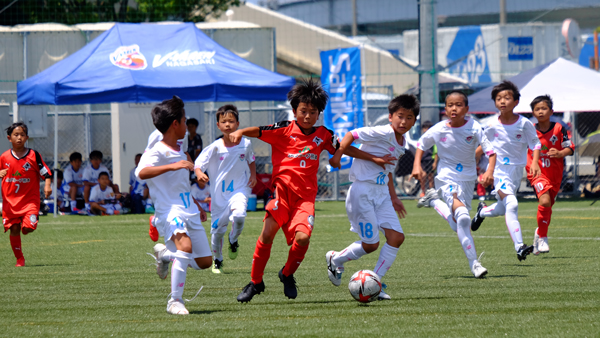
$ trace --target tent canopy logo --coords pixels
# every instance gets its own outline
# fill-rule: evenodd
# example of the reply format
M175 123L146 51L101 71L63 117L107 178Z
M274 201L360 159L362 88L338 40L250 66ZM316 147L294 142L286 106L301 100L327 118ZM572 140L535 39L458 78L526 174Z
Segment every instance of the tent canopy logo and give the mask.
M145 57L140 51L140 47L136 44L132 45L118 47L115 52L111 53L109 57L112 64L120 68L134 70L144 70L147 66L147 62Z
M181 67L203 65L211 65L216 63L214 57L217 51L193 51L187 50L180 52L176 50L169 53L163 56L159 54L155 55L153 60L152 67L155 68L162 66L163 64L169 67Z

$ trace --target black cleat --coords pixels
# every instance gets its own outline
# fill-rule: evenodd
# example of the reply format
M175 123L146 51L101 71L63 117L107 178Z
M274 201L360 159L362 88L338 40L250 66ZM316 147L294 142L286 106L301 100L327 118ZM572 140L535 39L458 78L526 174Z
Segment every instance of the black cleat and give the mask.
M533 252L534 248L533 246L527 246L527 244L523 244L519 249L517 252L517 256L520 262L521 261L526 260L527 255L531 254Z
M478 205L477 211L475 215L471 221L471 230L473 231L477 231L485 218L480 215L481 210L485 207L487 206L484 202L480 202Z
M289 276L287 276L283 275L283 267L279 272L279 277L280 281L284 284L284 294L290 299L295 299L297 296L297 290L295 278L294 279L293 274Z
M238 241L237 241L233 243L229 242L229 254L228 252L229 258L233 260L237 258L238 254L238 250L239 246Z
M264 281L260 281L262 282L256 285L252 282L251 282L245 286L240 294L238 295L237 300L238 301L243 303L248 302L253 298L253 296L261 293L265 290L265 286Z

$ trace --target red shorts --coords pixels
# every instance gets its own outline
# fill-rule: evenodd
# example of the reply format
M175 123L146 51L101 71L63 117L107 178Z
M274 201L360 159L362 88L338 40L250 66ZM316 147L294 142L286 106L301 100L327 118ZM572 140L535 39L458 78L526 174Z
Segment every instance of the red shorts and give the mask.
M4 232L7 232L13 225L17 224L21 224L21 229L27 228L32 229L32 231L37 229L38 219L38 213L33 213L22 216L15 217L9 218L3 218Z
M546 177L546 176L542 174L535 178L528 177L531 184L535 191L538 198L545 193L548 192L550 196L553 204L557 195L560 190L561 181L553 182Z
M267 205L265 209L267 213L265 219L270 215L272 216L283 231L287 241L288 245L292 245L296 232L301 232L306 234L310 237L313 230L315 206L314 201L305 200L286 187L279 184L275 185L274 197Z

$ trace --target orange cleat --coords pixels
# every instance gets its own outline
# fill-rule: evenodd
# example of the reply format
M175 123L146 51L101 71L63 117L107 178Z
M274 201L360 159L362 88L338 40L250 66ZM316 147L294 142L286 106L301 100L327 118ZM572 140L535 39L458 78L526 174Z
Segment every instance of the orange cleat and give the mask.
M17 259L17 262L15 266L18 267L24 267L25 265L25 261L24 257L22 257Z
M159 234L157 229L156 228L153 224L154 216L151 216L149 219L149 225L150 223L149 231L149 235L152 241L157 242L159 239Z

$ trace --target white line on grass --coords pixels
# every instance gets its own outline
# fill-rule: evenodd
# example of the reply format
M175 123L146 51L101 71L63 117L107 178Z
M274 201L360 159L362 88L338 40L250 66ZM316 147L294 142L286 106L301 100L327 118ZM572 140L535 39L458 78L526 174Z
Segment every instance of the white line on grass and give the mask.
M447 233L449 234L432 233L426 234L428 233L404 233L408 236L419 237L430 237L449 238L453 238L457 236ZM549 239L556 240L585 240L600 241L600 238L596 237L548 237ZM474 234L473 238L481 238L500 239L504 239L511 238L508 236L475 236Z

